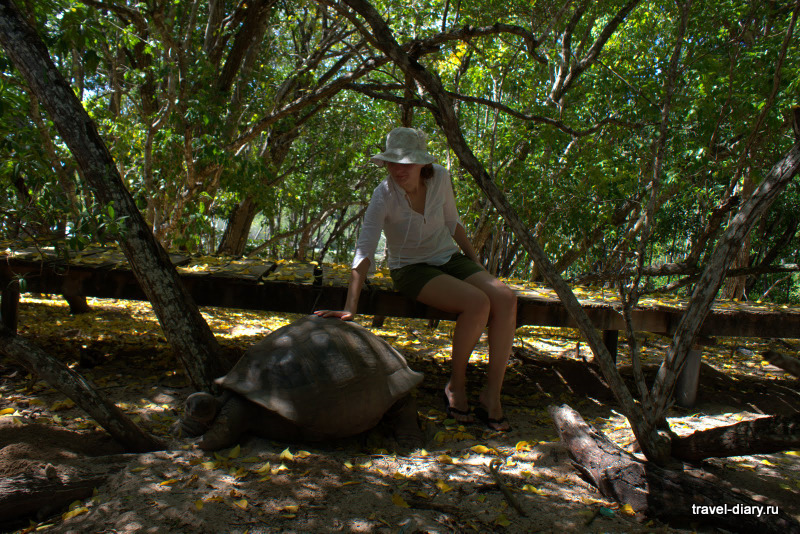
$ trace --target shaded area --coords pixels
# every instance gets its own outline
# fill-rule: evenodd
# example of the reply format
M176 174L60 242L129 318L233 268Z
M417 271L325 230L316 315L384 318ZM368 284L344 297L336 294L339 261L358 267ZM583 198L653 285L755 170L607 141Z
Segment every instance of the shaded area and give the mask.
M382 431L330 444L289 444L292 459L283 453L287 444L244 438L236 455L233 448L216 455L184 448L191 442L171 440L169 451L142 455L99 488L98 498L81 501L83 512L68 520L61 519L64 507L49 518L59 525L54 531L151 528L157 525L167 532L185 532L190 522L211 531L331 530L395 531L402 529L528 532L532 530L581 531L591 519L591 530L626 533L643 527L578 475L556 435L546 409L549 404L568 402L619 445L633 452L631 432L594 367L583 360L586 352L572 330L520 329L502 400L514 431L506 435L491 434L478 424L462 427L446 420L440 394L449 374L450 322L442 322L437 330L427 329L424 321L390 320L384 329L373 330L403 353L412 368L426 375L417 392L420 419L425 432L427 454L395 455L383 450ZM64 302L41 300L23 303L23 333L86 374L147 430L167 438L185 397L192 391L161 335L152 313L142 304L89 300L95 312L71 317ZM672 409L670 423L679 434L772 413L797 411L796 380L780 375L734 344L708 349L696 409ZM742 488L777 500L783 512L800 515L800 472L796 456L783 454L705 461L703 469ZM95 428L75 407L62 407L63 398L33 377L6 367L0 371L0 393L4 405L17 410L0 420L28 426L33 421L82 434ZM233 357L249 345L296 317L210 309L203 311L214 332ZM486 466L494 459L504 460L499 477L530 517L522 518L510 507ZM481 342L467 374L476 400L477 386L485 381L486 347ZM655 335L645 341L646 368L651 379L663 341ZM88 369L80 362L80 353L98 353L98 361ZM613 518L597 514L601 506L613 511ZM623 376L630 380L630 371L623 365ZM751 339L746 346L760 350Z

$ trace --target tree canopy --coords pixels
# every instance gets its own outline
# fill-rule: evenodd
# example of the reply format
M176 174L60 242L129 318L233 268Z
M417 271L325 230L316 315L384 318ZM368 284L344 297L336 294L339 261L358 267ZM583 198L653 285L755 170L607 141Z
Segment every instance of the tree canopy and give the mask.
M639 1L620 2L508 3L374 2L405 52L437 77L452 99L466 141L561 273L573 278L613 279L640 254L653 275L668 272L661 265L681 265L646 287L681 286L697 273L738 199L745 199L793 140L790 111L798 85L798 45L793 26L794 2ZM169 247L240 254L254 251L346 262L358 227L358 214L381 173L365 164L390 128L404 122L428 131L439 160L452 166L462 215L489 266L501 275L534 278L542 275L481 192L460 167L430 113L432 98L381 53L345 4L333 1L161 2L52 0L20 3L106 139L124 179L157 237ZM75 164L46 116L5 57L0 55L3 144L3 238L48 234L67 236L74 246L109 237L117 228L112 214L79 179ZM795 299L794 274L763 274L776 264L796 262L793 184L755 229L737 267L759 269L730 295Z

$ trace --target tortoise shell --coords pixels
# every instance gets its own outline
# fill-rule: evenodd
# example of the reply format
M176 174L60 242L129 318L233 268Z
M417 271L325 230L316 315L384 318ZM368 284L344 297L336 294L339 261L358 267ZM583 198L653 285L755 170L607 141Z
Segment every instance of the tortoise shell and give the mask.
M373 427L393 404L421 382L423 375L410 369L402 355L382 339L355 323L310 315L277 330L249 348L228 374L216 380L219 385L242 395L251 401L322 437L336 437L353 435Z

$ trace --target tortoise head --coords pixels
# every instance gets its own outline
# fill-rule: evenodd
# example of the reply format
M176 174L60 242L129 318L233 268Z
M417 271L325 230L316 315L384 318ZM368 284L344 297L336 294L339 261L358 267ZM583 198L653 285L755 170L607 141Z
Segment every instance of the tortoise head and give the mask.
M193 436L198 436L203 434L207 431L219 412L221 404L220 400L208 393L202 392L198 392L191 395L186 399L185 406L184 415L181 419L181 428L186 435Z

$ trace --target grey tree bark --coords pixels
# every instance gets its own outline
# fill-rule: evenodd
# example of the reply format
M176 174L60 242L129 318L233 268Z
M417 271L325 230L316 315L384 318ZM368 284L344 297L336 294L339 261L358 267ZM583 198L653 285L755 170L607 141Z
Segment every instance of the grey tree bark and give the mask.
M221 351L212 333L191 297L182 284L166 253L153 236L125 185L113 160L95 125L69 85L53 63L45 45L32 27L26 23L20 12L11 0L0 0L0 43L16 67L26 80L31 91L47 110L59 133L73 154L82 172L101 202L113 204L117 213L124 218L124 233L118 241L134 273L153 306L167 339L180 359L193 385L199 389L210 389L213 379L225 373Z

